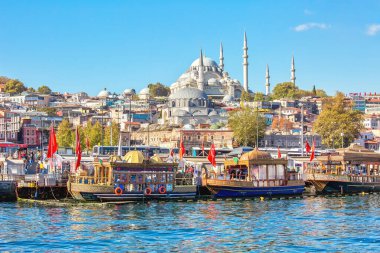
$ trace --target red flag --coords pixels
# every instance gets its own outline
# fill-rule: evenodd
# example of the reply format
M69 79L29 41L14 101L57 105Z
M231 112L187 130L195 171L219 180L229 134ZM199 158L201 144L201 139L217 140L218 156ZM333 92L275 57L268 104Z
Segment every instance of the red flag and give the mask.
M181 138L179 153L179 158L182 159L185 153L185 149L184 144L182 139Z
M311 150L311 148L307 140L306 139L305 146L306 151L308 154Z
M58 147L55 134L53 125L51 125L50 133L49 138L48 150L47 154L47 158L52 158L54 154L58 149ZM42 139L42 136L41 137Z
M81 158L81 152L82 154L81 147L80 139L79 130L77 126L76 133L76 161L75 170L80 166Z
M86 137L86 146L87 150L90 150L90 142L88 137Z
M216 152L214 144L212 144L208 155L208 159L210 162L215 168L216 165Z
M278 149L278 158L281 158L281 154L279 146Z
M314 139L312 143L311 152L310 161L312 161L315 157L315 142Z

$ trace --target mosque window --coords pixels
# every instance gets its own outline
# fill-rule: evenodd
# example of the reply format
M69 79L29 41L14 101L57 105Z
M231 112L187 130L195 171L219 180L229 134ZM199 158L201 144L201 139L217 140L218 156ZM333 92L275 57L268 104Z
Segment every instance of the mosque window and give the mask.
M176 105L175 101L172 101L172 107L175 107Z

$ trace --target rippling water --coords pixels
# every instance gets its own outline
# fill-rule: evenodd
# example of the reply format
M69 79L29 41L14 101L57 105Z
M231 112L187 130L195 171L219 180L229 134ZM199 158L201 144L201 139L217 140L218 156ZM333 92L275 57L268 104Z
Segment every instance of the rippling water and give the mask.
M166 252L170 251L191 252L242 252L253 251L312 252L316 251L347 252L380 252L380 195L366 195L362 196L333 197L327 198L322 197L288 200L254 201L234 201L133 204L114 206L103 206L93 205L60 207L49 207L27 203L0 203L0 250L19 251L39 251L46 252L69 251L146 252Z

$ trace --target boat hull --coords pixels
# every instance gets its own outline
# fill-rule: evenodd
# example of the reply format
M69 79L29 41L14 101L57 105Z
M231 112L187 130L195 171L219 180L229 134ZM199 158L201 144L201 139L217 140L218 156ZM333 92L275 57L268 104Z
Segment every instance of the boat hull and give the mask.
M136 202L154 200L180 200L195 199L197 191L197 186L193 185L180 186L176 186L174 190L164 194L154 193L148 195L143 192L123 192L122 194L118 195L114 193L114 186L98 185L93 185L72 183L68 183L69 191L74 199L82 201L113 202L128 202L126 201Z
M0 202L5 201L16 201L17 199L16 185L17 185L16 181L7 180L5 181L0 181Z

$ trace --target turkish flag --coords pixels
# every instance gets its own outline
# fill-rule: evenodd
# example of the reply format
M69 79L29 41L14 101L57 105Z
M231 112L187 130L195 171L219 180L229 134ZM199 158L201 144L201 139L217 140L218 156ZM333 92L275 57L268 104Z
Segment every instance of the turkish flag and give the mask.
M308 154L311 150L311 148L307 140L306 139L305 146L306 151Z
M49 139L48 150L47 154L47 158L53 158L54 153L58 150L58 147L55 134L53 125L51 125ZM41 137L42 139L42 134Z
M208 159L210 162L215 168L216 165L216 152L214 144L212 144L208 155Z
M312 161L315 157L315 142L314 139L312 143L311 152L310 161Z
M186 151L185 150L184 144L182 139L181 138L179 153L179 158L182 159Z
M281 158L281 153L279 147L278 148L278 158Z
M79 131L78 126L76 129L76 161L75 170L80 166L81 158L82 151L81 150L81 145Z

